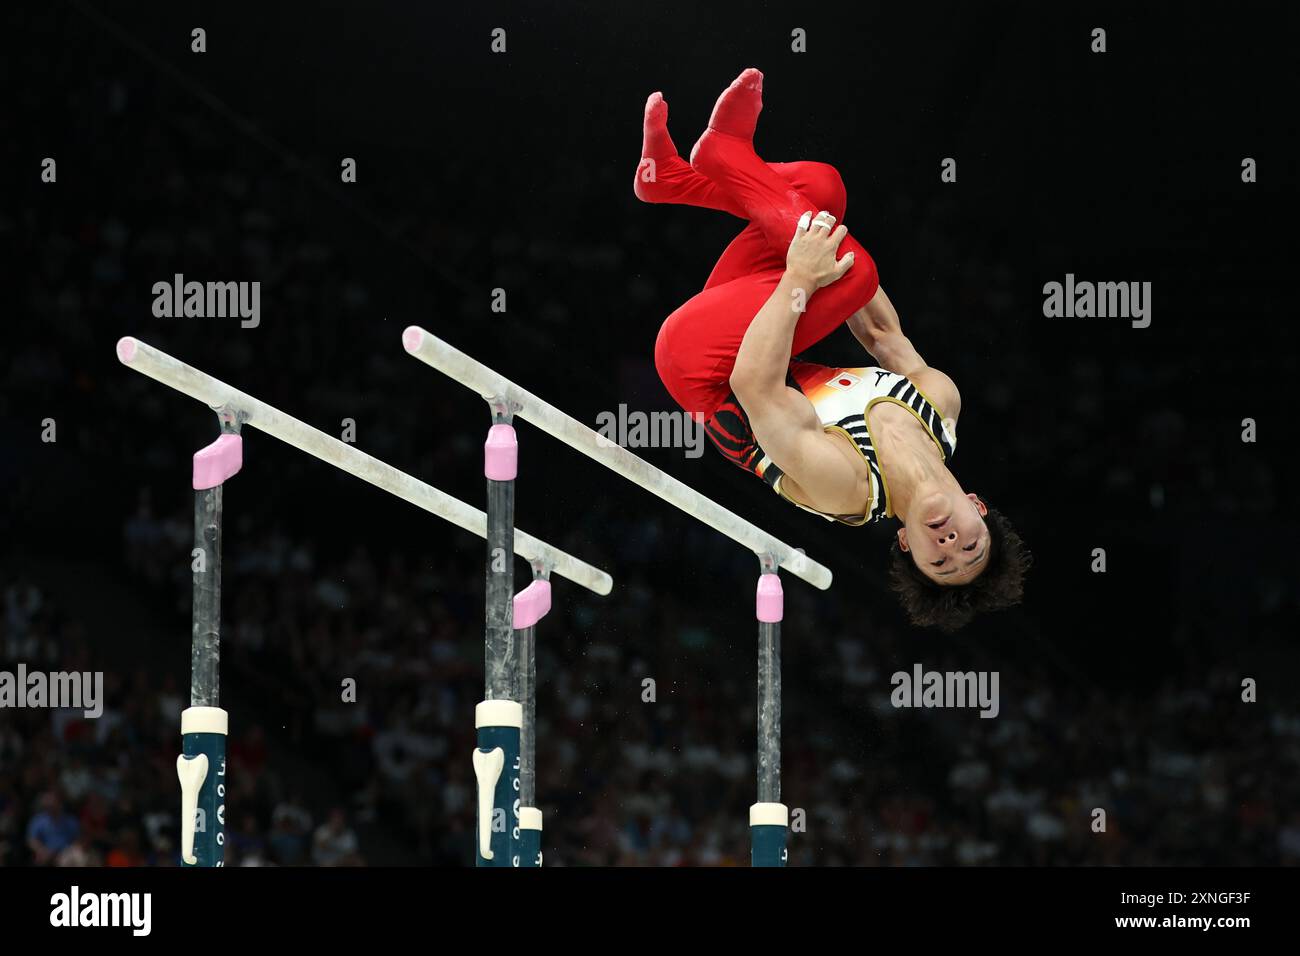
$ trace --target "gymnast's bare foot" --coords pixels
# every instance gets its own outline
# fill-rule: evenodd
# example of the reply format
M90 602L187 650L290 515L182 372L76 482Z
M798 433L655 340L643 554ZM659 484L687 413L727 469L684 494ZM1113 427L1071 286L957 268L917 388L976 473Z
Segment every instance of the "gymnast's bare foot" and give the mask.
M697 142L691 153L691 164L698 167L702 150L706 155L704 161L707 166L709 145L714 134L721 134L739 139L751 144L762 107L762 88L763 74L755 68L748 68L742 72L720 96L717 100L706 131Z

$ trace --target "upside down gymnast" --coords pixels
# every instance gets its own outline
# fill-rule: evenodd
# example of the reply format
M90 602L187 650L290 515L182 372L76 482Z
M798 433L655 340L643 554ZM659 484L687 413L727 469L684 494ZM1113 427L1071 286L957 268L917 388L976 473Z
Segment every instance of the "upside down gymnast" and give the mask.
M783 498L826 519L857 526L893 517L902 522L892 549L890 580L913 624L955 630L978 613L1019 603L1029 556L1007 520L960 484L947 465L955 450L961 396L949 375L928 366L901 330L898 314L882 288L871 256L843 225L847 194L837 171L827 164L812 162L766 164L754 151L753 138L762 103L762 73L748 68L718 98L708 125L686 162L680 157L667 129L667 103L658 91L646 102L642 154L633 189L641 201L693 205L731 213L749 223L724 251L701 291L666 318L654 349L657 369L668 391L685 411L702 416L710 439L729 460L763 479ZM846 322L877 366L832 368L799 360L796 356Z

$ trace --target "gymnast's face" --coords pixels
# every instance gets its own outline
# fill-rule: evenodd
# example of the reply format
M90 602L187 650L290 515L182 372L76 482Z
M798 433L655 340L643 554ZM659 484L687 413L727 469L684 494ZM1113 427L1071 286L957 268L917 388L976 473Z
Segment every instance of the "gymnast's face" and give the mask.
M988 507L974 494L943 493L937 492L914 501L897 535L901 549L910 554L915 564L926 576L940 585L959 586L974 580L987 567L990 537L984 518Z

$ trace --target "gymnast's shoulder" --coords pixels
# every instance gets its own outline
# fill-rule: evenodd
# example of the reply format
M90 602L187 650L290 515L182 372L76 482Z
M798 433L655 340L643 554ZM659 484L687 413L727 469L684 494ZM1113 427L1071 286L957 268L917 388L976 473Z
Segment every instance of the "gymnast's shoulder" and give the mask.
M926 397L938 410L943 418L955 420L959 417L961 409L961 397L958 387L951 377L941 370L927 365L908 373L907 377Z

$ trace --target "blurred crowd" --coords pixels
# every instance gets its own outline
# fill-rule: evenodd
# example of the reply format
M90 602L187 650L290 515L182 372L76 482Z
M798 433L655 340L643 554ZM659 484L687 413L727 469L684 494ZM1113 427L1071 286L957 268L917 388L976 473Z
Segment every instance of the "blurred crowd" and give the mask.
M864 641L848 630L836 603L795 598L798 626L790 629L785 682L784 799L807 823L791 840L791 863L864 865L1300 863L1300 714L1261 708L1243 720L1234 675L1220 668L1192 685L1178 669L1152 694L1120 695L1065 682L1031 659L1004 662L1002 713L988 722L969 711L900 712L889 703L890 673L907 667L903 637L885 630ZM365 546L327 562L306 541L272 534L244 546L228 570L223 678L250 702L231 711L229 865L341 865L364 861L463 864L472 855L472 712L481 690L481 637L473 616L476 580L439 563L371 553ZM723 865L743 863L754 774L752 672L736 665L736 620L699 610L698 597L655 589L652 556L632 543L656 539L652 519L637 518L627 530L628 597L608 606L578 597L543 623L539 658L538 793L548 822L546 852L550 864ZM141 671L122 680L109 670L105 716L93 722L61 710L0 711L0 861L12 865L166 865L175 863L178 791L174 771L181 697L174 675ZM4 658L86 670L98 665L81 625L22 580L6 589ZM130 552L133 574L165 581L187 543L188 523L135 515L130 536L154 546ZM282 713L297 718L272 739L250 718ZM371 855L349 821L399 850ZM292 769L305 762L324 770L327 787ZM358 684L356 703L344 702L339 681L350 676ZM962 663L928 654L927 668L960 669ZM660 688L653 702L642 699L647 676ZM280 699L261 713L253 697ZM1095 808L1105 809L1104 831L1097 832ZM467 595L464 608L442 596Z
M105 706L102 716L88 720L79 709L0 709L0 865L91 866L168 866L178 864L179 792L174 766L179 749L179 712L189 703L178 689L176 676L145 667L126 675L89 641L86 621L54 604L32 580L20 576L4 589L3 669L12 671L20 660L31 669L105 672ZM226 858L228 865L356 865L365 859L343 807L308 808L299 792L269 763L266 736L255 724L228 742L232 823L227 829Z

